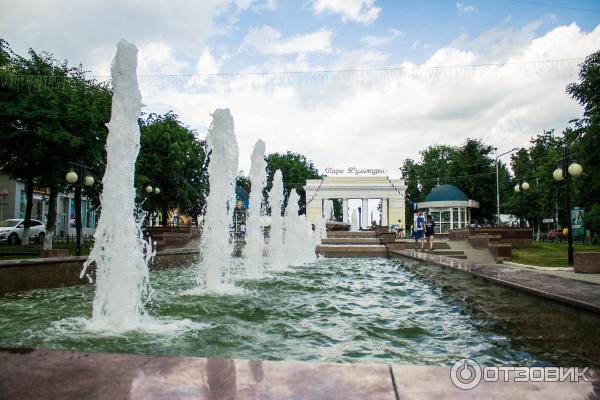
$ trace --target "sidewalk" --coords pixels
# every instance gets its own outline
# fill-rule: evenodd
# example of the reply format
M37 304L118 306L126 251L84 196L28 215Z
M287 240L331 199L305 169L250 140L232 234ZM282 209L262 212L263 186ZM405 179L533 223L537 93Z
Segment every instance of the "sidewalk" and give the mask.
M543 267L533 266L508 262L504 262L503 265L509 267L521 270L535 271L541 274L545 274L550 275L571 279L587 282L598 284L600 285L600 274L591 274L575 273L571 267L568 271L564 268Z

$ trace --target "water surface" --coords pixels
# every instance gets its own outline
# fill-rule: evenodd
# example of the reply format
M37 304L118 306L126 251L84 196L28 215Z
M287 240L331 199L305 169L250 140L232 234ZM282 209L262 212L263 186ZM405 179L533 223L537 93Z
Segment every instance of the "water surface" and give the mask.
M189 294L197 271L194 266L158 270L151 274L154 295L147 305L150 315L158 319L190 320L185 329L167 334L137 332L115 335L83 332L76 321L91 317L92 285L30 291L0 297L0 347L59 348L73 350L277 360L284 359L332 361L380 361L419 364L451 364L459 358L471 358L488 365L600 365L600 317L488 283L464 273L412 261L343 258L321 260L255 281L236 281L245 294L233 296L214 296Z

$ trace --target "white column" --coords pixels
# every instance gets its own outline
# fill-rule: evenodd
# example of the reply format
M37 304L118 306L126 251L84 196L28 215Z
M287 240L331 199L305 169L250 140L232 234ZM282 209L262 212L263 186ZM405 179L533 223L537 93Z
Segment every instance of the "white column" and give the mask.
M383 198L382 201L382 205L381 224L383 226L388 226L388 200L387 198Z
M348 217L348 200L347 198L343 198L343 221L344 223L348 223L349 222Z
M369 224L368 203L368 199L362 199L361 218L361 228L364 229L368 228Z

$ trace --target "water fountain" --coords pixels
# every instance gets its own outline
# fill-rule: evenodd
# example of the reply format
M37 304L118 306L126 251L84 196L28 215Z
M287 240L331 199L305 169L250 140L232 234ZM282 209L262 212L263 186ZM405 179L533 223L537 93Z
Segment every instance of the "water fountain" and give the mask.
M296 190L292 189L289 196L287 206L285 211L284 226L285 230L284 241L284 247L288 265L301 265L315 259L315 253L312 226L309 224L304 215L299 215L299 202L300 198Z
M333 201L331 200L326 200L324 206L324 215L325 221L329 221L333 220Z
M235 180L238 167L238 148L234 130L234 121L228 109L218 109L212 114L213 120L207 138L207 144L210 152L210 159L208 168L210 193L207 198L206 212L201 243L202 265L199 269L197 280L200 285L203 279L205 288L209 293L228 293L235 289L229 282L230 261L232 252L229 230L235 204Z
M271 222L268 249L270 267L273 271L282 270L285 266L283 243L283 223L281 214L283 203L283 179L281 170L277 170L274 175L272 187L269 193L269 204L271 211Z
M357 231L360 229L359 225L358 218L356 211L356 209L353 209L351 217L351 230L353 231Z
M125 331L137 328L144 313L144 302L149 292L149 277L148 264L153 254L151 247L143 238L140 228L140 222L135 217L135 197L134 176L135 164L139 149L140 132L138 124L142 103L136 75L137 59L137 47L121 39L117 46L117 52L113 61L111 71L113 90L111 119L107 125L109 132L107 139L107 166L103 180L103 192L101 196L102 212L95 235L95 243L81 273L82 278L93 263L96 268L96 289L93 305L92 319L88 323L88 329Z
M254 279L261 277L263 272L261 269L263 265L264 238L263 229L261 222L262 191L265 183L266 176L264 154L265 156L265 143L259 139L256 143L251 158L251 167L250 171L251 187L248 215L246 227L247 231L245 241L246 243L244 255L244 260L247 278Z

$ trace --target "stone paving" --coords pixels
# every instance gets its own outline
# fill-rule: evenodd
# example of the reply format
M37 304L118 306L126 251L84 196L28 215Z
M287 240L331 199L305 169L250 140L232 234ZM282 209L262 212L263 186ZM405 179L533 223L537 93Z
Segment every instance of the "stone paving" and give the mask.
M595 399L600 393L600 377L595 371L589 375L590 381L552 383L514 382L514 375L506 382L482 382L472 390L460 390L450 381L450 367L419 366L377 363L348 363L344 364L288 361L237 360L99 353L84 353L55 350L0 349L0 399L111 399L208 399L212 400L255 399L339 399L347 400L409 399L539 399Z
M472 261L456 259L410 250L390 251L390 256L398 258L406 257L443 266L452 268L476 275L490 281L519 290L564 303L593 312L600 313L600 285L594 283L553 275L530 269L522 269L497 265L478 264Z

